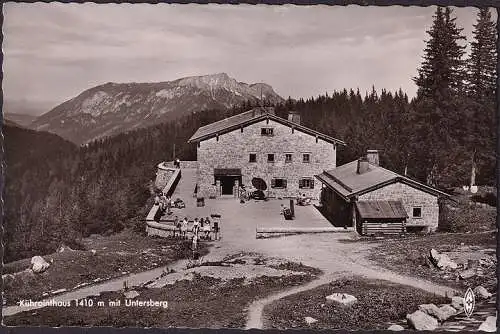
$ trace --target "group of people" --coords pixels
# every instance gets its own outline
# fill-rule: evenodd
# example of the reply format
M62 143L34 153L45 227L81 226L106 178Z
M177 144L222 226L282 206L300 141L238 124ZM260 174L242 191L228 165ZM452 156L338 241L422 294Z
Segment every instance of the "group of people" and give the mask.
M218 237L219 229L219 225L217 221L211 222L209 217L203 218L195 218L191 229L189 229L189 224L187 216L181 220L176 216L174 220L174 224L175 228L173 232L173 236L176 237L177 235L182 238L187 239L188 237L188 232L192 232L193 246L196 250L198 239L212 240L212 232L216 240Z
M159 205L159 210L162 214L166 212L167 214L171 214L171 210L170 210L173 205L173 203L170 197L163 193L162 193L155 195L155 205Z
M305 193L304 192L301 196L300 193L298 197L297 198L297 205L306 206L311 204L311 198L308 197L307 198Z

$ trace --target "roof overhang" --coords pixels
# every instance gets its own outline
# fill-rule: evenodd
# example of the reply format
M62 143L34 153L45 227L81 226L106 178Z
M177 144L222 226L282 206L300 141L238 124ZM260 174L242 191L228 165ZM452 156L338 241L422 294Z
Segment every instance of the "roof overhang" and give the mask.
M196 132L188 141L188 143L195 143L203 141L217 136L226 133L236 130L240 129L249 125L257 123L264 120L272 120L276 122L290 127L296 130L303 132L321 139L327 142L338 145L346 146L346 143L343 141L321 133L315 130L306 127L302 125L291 122L285 119L272 114L267 113L253 118L249 120L233 125L216 132L211 133L201 136L196 136Z
M439 190L421 183L402 176L398 176L384 182L381 182L372 186L355 192L351 192L346 195L342 194L339 190L329 184L327 180L321 175L314 175L321 182L330 189L334 191L339 195L346 201L356 200L358 196L365 194L384 187L388 185L400 182L408 185L412 187L435 196L440 197L450 198L452 196ZM343 183L338 183L339 185L344 188ZM336 182L337 182L335 178L331 178ZM326 174L330 177L331 177L331 174Z

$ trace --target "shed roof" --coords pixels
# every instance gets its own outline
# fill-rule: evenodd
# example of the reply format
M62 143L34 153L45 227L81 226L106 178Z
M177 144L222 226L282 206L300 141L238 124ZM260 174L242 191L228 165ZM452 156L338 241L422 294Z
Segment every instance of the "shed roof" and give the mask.
M347 200L356 196L361 195L390 184L400 182L436 196L444 196L449 197L449 195L435 188L426 185L376 165L370 164L367 171L361 174L357 174L357 160L355 160L331 170L326 171L316 176L324 185L330 188Z
M402 203L399 201L357 201L356 204L357 209L362 219L400 219L409 218L404 208Z
M306 127L297 123L292 122L286 119L276 116L272 107L259 107L237 115L229 117L219 121L200 127L187 142L189 143L202 141L227 132L233 131L243 126L246 126L266 119L270 119L287 126L292 127L299 131L315 136L329 142L344 145L346 145L344 141L329 136L312 129Z

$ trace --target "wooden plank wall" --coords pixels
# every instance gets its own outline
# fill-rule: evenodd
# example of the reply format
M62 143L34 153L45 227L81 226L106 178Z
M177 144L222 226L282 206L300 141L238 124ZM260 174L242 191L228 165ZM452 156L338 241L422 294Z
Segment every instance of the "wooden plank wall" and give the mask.
M363 220L362 225L362 234L365 235L388 234L386 235L402 234L406 233L405 222L404 220L395 221L371 220Z

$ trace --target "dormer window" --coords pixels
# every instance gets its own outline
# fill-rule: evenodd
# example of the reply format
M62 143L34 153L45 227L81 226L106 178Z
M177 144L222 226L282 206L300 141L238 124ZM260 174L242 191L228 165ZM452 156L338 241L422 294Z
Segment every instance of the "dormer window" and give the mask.
M264 136L274 136L274 132L273 130L275 129L267 127L265 128L261 128L261 135Z

